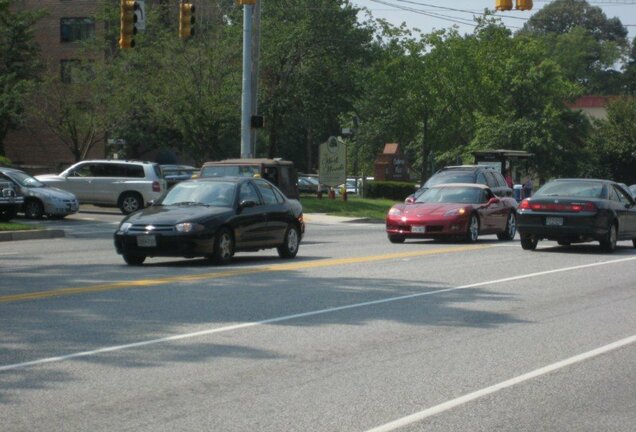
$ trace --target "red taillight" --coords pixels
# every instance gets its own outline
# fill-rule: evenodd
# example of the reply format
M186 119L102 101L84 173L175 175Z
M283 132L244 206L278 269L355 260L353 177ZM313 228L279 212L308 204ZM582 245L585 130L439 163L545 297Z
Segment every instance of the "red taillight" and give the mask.
M541 211L562 212L596 212L597 208L595 204L591 202L571 203L557 203L559 202L551 203L531 202L527 200L523 200L518 207L521 210Z
M152 186L153 193L154 192L161 192L161 186L159 182L157 181L153 181Z

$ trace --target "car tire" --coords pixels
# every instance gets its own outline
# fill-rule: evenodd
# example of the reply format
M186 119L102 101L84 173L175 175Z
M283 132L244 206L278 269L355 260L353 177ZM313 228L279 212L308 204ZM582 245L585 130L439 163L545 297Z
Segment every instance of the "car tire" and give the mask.
M44 214L44 208L42 204L39 200L35 199L29 199L24 205L24 213L26 218L31 219L41 219Z
M12 208L11 209L1 210L0 213L0 221L9 221L15 217L17 212L16 209Z
M521 243L522 249L527 250L535 250L537 246L538 242L538 240L535 236L528 234L524 234L526 235L521 235Z
M497 234L498 240L508 241L513 240L516 234L516 214L513 210L509 214L504 232Z
M468 224L467 229L465 236L465 240L470 243L473 243L477 241L479 234L479 219L475 214L471 214Z
M293 258L297 255L299 248L300 242L300 238L298 229L294 225L289 225L285 234L284 241L283 245L276 247L280 258L289 259Z
M633 240L632 238L633 246L635 249L636 247L636 238L634 238Z
M124 254L123 257L124 261L129 265L134 266L139 266L143 264L146 258L146 256L133 255Z
M612 223L609 228L607 234L605 238L599 242L601 250L605 252L611 253L616 250L617 236L617 227L615 223Z
M123 215L127 215L143 208L144 206L143 198L140 194L132 192L127 192L122 195L119 200L119 207Z
M400 235L388 235L388 238L391 243L397 244L404 243L405 239L405 237Z
M214 263L223 265L228 264L232 260L235 250L234 238L231 231L227 228L223 227L216 233L214 243L214 251L210 258Z

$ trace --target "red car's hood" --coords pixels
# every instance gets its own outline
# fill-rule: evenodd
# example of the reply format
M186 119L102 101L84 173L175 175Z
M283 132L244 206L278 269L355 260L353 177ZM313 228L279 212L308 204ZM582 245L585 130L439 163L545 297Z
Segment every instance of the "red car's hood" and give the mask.
M443 215L451 210L462 208L467 206L466 204L446 203L420 203L416 204L406 205L404 209L404 215L406 216L415 217L427 215Z

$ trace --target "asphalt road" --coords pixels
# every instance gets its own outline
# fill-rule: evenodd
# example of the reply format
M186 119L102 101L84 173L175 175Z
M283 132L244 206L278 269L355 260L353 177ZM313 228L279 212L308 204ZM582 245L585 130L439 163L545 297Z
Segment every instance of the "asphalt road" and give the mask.
M231 266L215 267L203 260L149 259L144 267L127 267L113 249L111 235L121 215L80 213L77 217L51 223L68 230L65 238L0 244L0 431L12 431L496 431L633 431L636 421L636 251L629 242L620 242L616 254L602 254L594 244L565 248L543 241L535 252L522 251L518 241L501 242L487 235L474 245L425 241L390 245L380 224L338 223L309 215L306 235L296 260L281 261L273 251L239 254Z

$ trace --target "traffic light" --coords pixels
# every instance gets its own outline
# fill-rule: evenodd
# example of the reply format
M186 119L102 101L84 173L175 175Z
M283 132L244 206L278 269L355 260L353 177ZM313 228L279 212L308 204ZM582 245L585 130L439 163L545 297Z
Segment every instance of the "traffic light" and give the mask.
M133 36L137 34L137 29L136 25L137 21L137 16L135 12L139 9L139 5L136 1L128 0L121 0L120 19L120 34L119 45L121 49L132 48L136 45Z
M516 9L519 10L531 10L533 6L533 1L531 0L516 0Z
M184 41L194 35L194 31L193 24L195 23L195 19L194 15L195 9L194 5L190 3L180 3L179 26L179 35Z
M498 11L503 11L512 10L512 0L496 0L496 4L495 9Z

